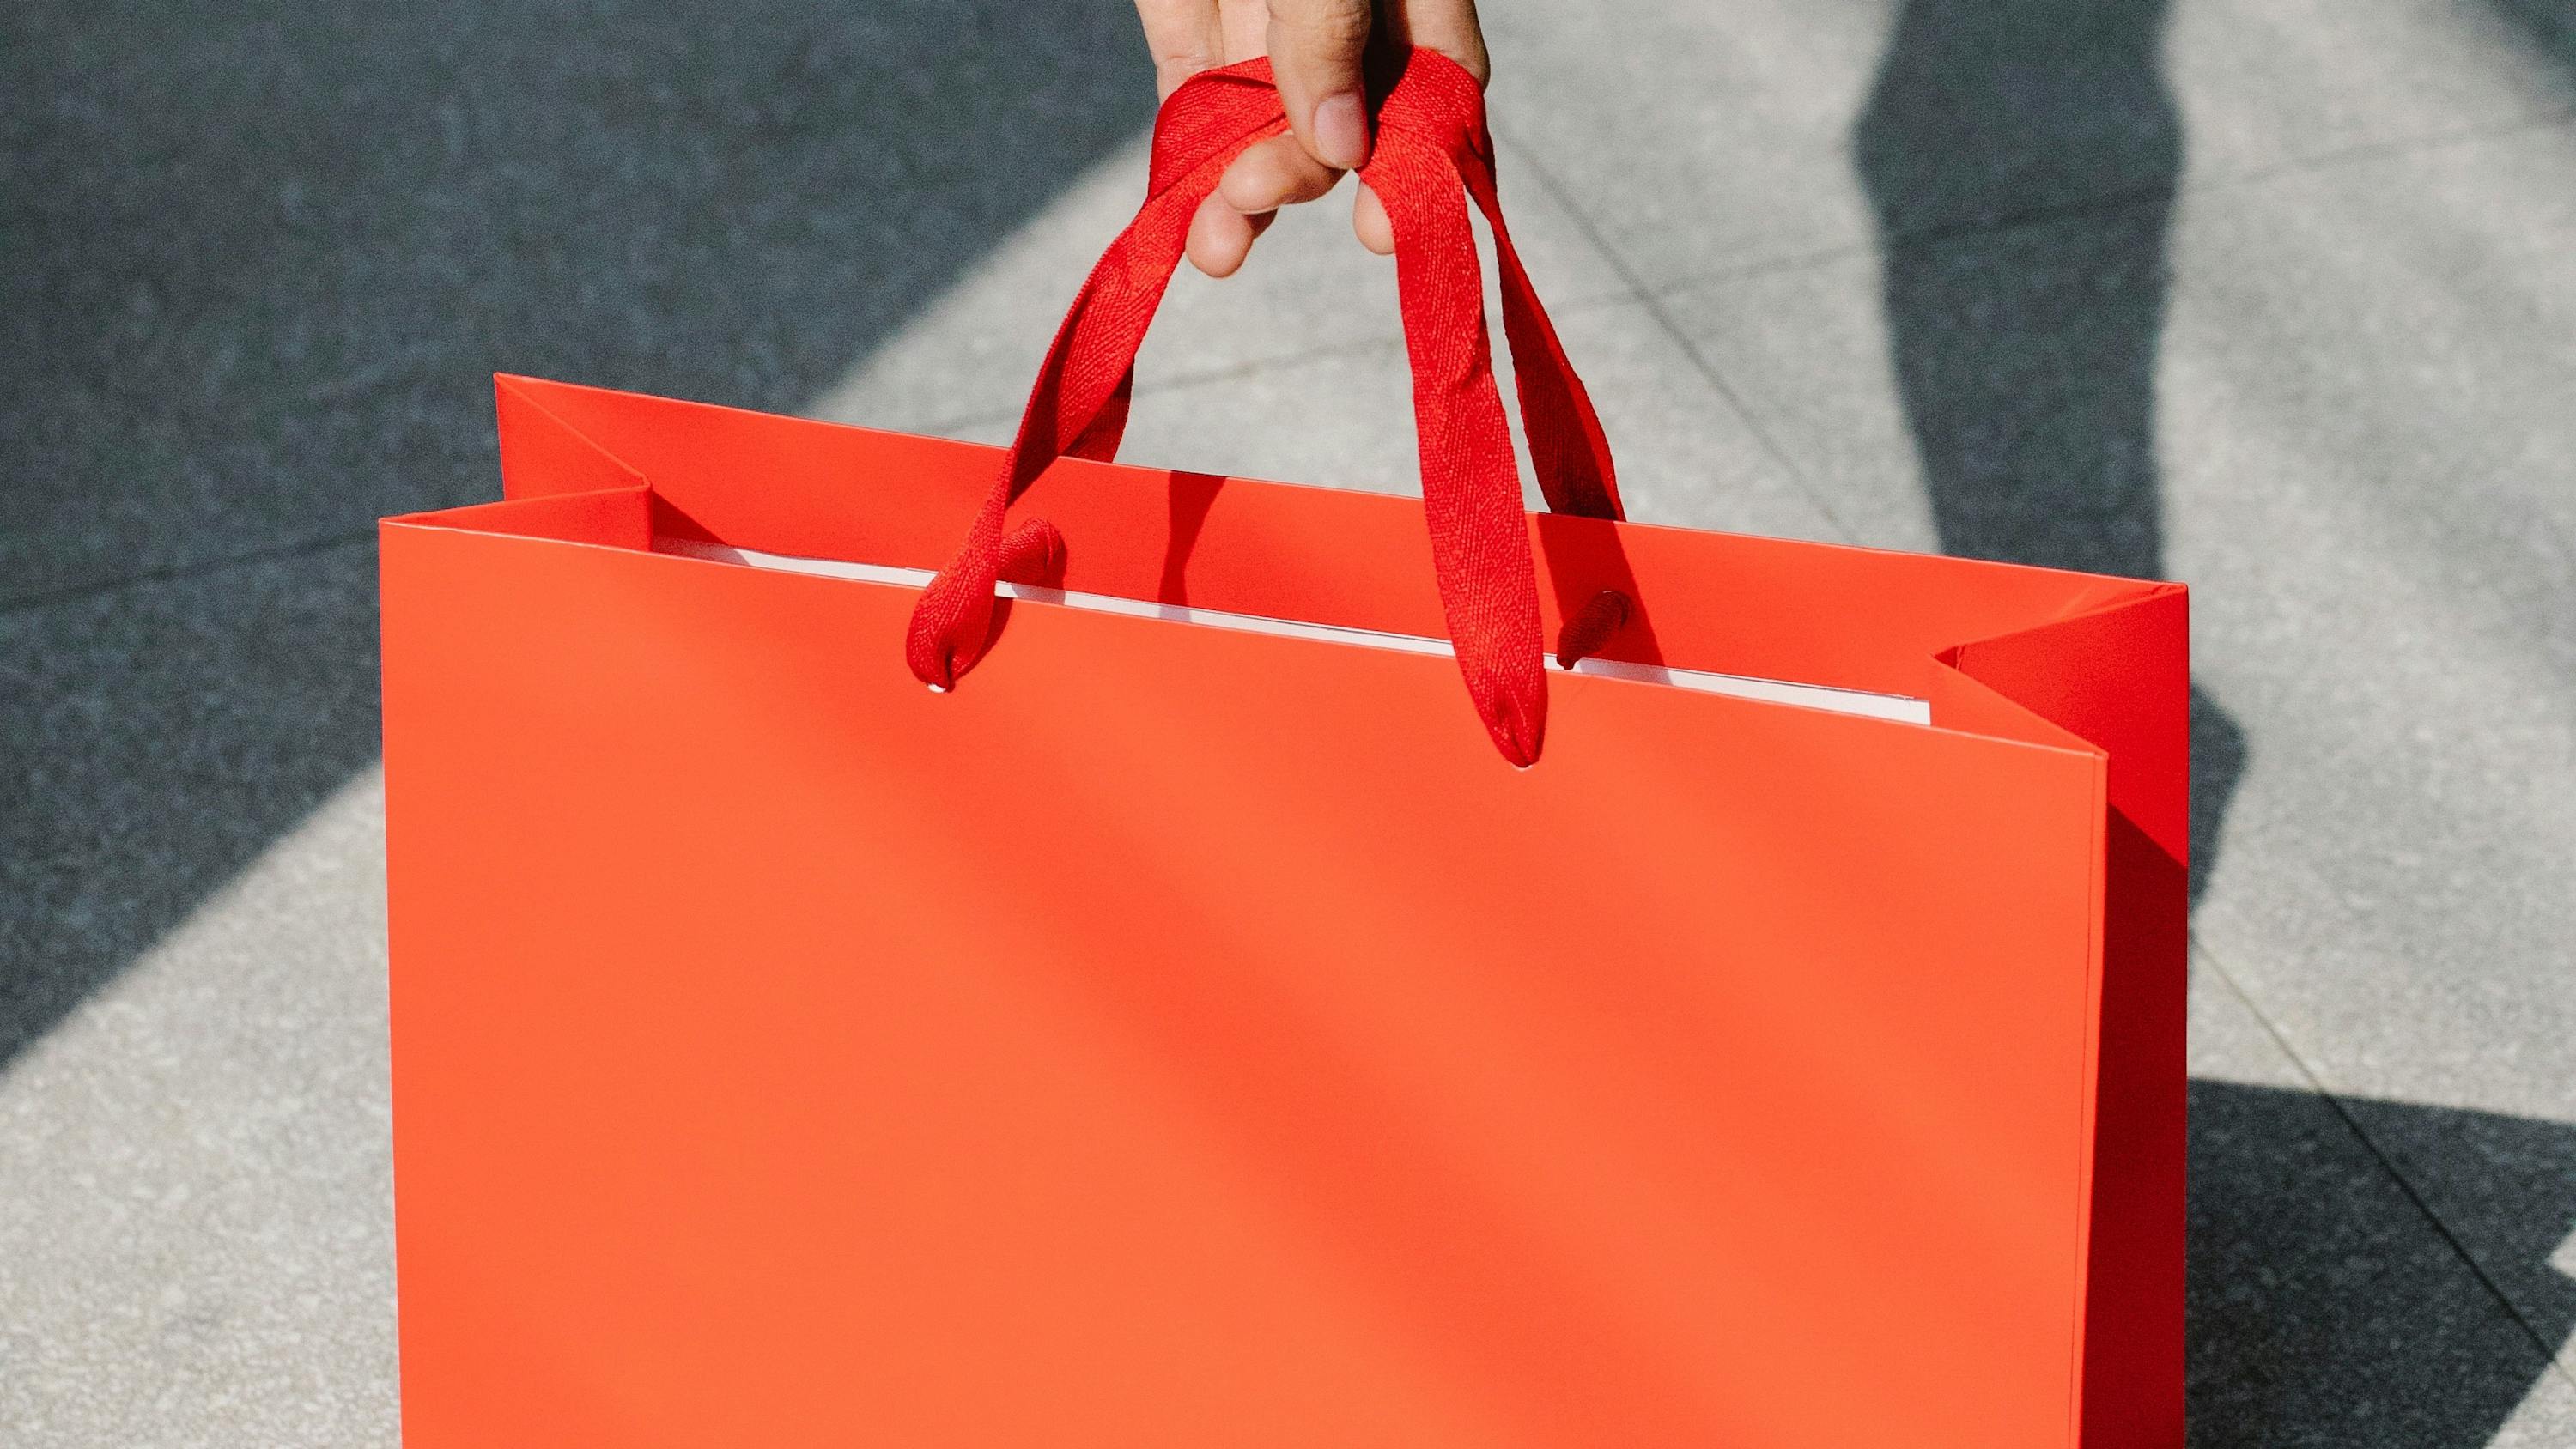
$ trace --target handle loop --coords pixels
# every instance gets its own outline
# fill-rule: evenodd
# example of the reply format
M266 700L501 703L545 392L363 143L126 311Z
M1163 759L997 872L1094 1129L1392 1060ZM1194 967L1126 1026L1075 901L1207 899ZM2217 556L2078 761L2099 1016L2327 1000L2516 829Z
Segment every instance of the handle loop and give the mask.
M1502 271L1503 309L1525 429L1543 494L1554 512L1621 518L1610 451L1592 406L1536 296L1502 221L1480 89L1464 68L1432 51L1414 50L1379 108L1374 154L1359 174L1385 205L1395 234L1399 297L1412 376L1424 505L1444 615L1470 697L1500 751L1517 766L1534 764L1543 740L1546 692L1535 572L1509 433L1493 376L1478 257L1461 194L1473 199L1492 230ZM906 635L907 664L925 683L946 690L977 660L989 637L1011 503L1059 456L1112 459L1127 420L1136 354L1183 251L1189 221L1237 154L1288 127L1266 58L1194 75L1167 99L1156 119L1148 199L1085 280L1050 348L1001 471L955 558L923 592Z

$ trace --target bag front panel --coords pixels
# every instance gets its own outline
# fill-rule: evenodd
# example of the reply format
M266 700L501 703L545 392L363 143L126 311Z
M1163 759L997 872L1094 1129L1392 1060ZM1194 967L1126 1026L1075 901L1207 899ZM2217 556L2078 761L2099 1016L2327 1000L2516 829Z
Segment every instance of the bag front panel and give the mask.
M555 542L395 527L384 548L397 1175L407 1442L906 1444L2067 1444L2080 1272L2102 814L2099 757L1604 679L1557 677L1547 756L1516 773L1484 742L1446 660L1016 604L989 659L951 696L924 691L897 657L908 591Z

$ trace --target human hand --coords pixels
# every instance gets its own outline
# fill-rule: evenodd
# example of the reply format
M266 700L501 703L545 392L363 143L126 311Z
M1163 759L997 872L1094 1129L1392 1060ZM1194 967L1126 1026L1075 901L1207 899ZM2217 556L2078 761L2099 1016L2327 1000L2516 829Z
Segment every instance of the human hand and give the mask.
M1212 278L1232 275L1281 206L1317 199L1366 161L1372 139L1362 76L1363 54L1374 35L1381 44L1435 50L1460 63L1482 86L1491 69L1472 0L1378 0L1373 10L1371 0L1135 0L1156 66L1159 93L1166 97L1193 74L1267 53L1293 130L1249 147L1233 161L1188 228L1186 252L1192 263ZM1353 227L1361 243L1382 256L1394 252L1392 227L1378 198L1362 183L1354 200Z

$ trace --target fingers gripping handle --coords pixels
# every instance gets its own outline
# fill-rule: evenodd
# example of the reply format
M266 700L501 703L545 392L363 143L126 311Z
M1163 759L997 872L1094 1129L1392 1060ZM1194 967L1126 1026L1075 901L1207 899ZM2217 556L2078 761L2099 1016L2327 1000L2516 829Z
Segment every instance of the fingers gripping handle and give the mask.
M1444 612L1469 694L1499 749L1518 766L1535 762L1543 739L1546 698L1535 574L1507 427L1491 368L1476 250L1463 201L1472 196L1494 230L1525 424L1549 506L1561 512L1620 516L1607 443L1502 227L1478 87L1464 70L1432 52L1414 52L1380 110L1376 150L1361 174L1387 207L1397 241L1398 288L1412 373L1425 509ZM1157 119L1148 199L1086 279L1052 344L1002 468L955 559L924 592L907 631L907 662L920 679L945 690L977 660L989 636L1011 502L1059 456L1112 457L1123 427L1135 356L1183 250L1190 221L1236 154L1287 127L1265 60L1197 75L1172 94Z
M989 635L1009 504L1062 453L1106 459L1113 454L1125 416L1133 361L1184 247L1189 221L1235 155L1254 142L1287 129L1266 76L1213 72L1191 80L1168 101L1157 121L1148 198L1131 224L1113 241L1083 284L1050 346L997 481L974 520L958 555L928 586L911 619L905 648L912 672L934 688L947 689L978 657Z

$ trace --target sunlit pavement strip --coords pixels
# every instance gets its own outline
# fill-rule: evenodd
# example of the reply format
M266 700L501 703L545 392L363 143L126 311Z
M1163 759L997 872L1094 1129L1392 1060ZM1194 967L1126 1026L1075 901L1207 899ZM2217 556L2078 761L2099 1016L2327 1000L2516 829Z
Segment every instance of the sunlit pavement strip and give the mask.
M371 770L291 833L125 973L0 1073L0 1443L11 1445L389 1446L397 1442L383 963L382 785Z

